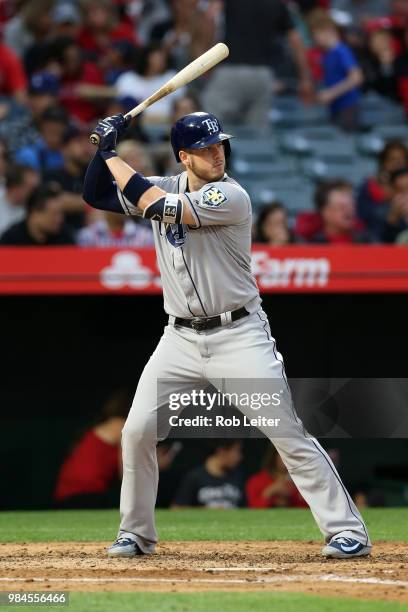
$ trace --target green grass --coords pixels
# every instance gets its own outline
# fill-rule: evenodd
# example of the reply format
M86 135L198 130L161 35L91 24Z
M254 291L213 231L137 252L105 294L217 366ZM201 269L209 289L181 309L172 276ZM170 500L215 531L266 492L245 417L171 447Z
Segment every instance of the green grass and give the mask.
M321 535L316 526L309 510L295 509L275 509L273 510L234 510L230 511L204 510L158 510L156 514L160 539L164 541L215 540L312 540L321 539ZM120 514L115 510L91 510L84 511L4 512L0 512L0 542L88 541L109 541L116 535ZM408 541L408 508L371 508L363 512L372 540Z
M242 593L209 592L203 593L149 593L138 592L134 593L71 593L69 607L52 608L62 611L66 609L70 612L102 612L117 610L121 612L145 611L164 612L207 612L212 609L227 612L263 612L272 610L282 612L349 612L403 612L408 610L408 605L382 601L365 601L353 599L338 599L314 596L297 593L258 593L254 592Z
M365 601L348 598L340 599L329 598L298 593L259 593L255 592L241 593L210 592L200 593L146 593L142 592L128 593L90 593L71 593L69 606L49 607L47 609L74 612L103 612L110 611L131 612L135 611L152 612L207 612L211 609L227 612L263 612L267 611L282 612L346 612L404 612L408 611L408 605L394 602L378 601ZM27 610L27 606L12 606L18 610ZM40 606L34 609L46 609Z

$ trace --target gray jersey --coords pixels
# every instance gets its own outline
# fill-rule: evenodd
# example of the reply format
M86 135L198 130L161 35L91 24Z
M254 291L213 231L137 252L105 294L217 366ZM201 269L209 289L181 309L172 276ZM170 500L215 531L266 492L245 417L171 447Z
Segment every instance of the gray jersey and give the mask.
M261 302L256 282L251 272L251 240L252 214L249 196L239 184L225 174L221 181L207 184L197 192L187 192L187 172L171 177L148 177L152 183L169 193L184 193L197 220L196 227L184 225L166 225L152 221L158 264L162 278L165 310L169 315L186 318L212 316L246 306L250 312L254 312ZM126 214L141 214L139 210L120 194L119 198Z

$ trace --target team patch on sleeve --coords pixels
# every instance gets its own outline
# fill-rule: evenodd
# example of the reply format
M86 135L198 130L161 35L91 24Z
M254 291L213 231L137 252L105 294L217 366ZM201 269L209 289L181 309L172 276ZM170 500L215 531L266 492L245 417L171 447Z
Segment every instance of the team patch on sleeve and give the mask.
M225 202L228 198L219 188L214 186L210 186L202 192L202 205L213 208L218 207Z

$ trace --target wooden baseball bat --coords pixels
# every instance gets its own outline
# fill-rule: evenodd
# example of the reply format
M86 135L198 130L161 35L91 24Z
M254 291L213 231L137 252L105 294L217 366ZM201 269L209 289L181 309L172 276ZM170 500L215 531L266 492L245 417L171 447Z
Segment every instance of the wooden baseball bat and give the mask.
M154 93L126 114L125 118L133 118L157 101L191 82L215 66L229 55L229 48L223 43L219 43L197 58L180 71L172 78ZM90 137L91 142L96 146L99 142L99 136L93 132Z

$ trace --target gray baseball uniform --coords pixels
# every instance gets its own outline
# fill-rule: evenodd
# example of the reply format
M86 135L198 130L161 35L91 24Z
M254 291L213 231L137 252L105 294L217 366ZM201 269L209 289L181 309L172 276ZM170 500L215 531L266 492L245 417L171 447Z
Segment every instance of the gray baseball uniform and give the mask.
M235 392L245 380L256 379L282 381L282 386L287 385L282 357L277 350L250 266L252 216L249 196L235 181L226 175L218 182L207 184L198 192L188 192L187 176L186 172L174 177L151 177L150 181L169 193L184 193L197 221L194 228L183 225L166 226L152 221L158 262L162 278L165 310L169 315L169 322L159 343L141 375L134 400L122 434L123 462L123 476L121 496L121 521L119 535L135 539L143 552L152 553L158 540L153 519L158 481L156 446L159 438L157 420L169 398L168 392L156 384L159 378L175 381L171 393L181 393L192 389L192 381L202 381L203 388L210 383L219 388L218 381L227 381L229 392ZM339 534L356 539L366 546L371 544L361 516L345 488L331 460L318 442L305 431L289 400L280 408L286 435L282 436L269 427L261 428L278 450L293 480L309 506L326 541ZM220 314L223 325L205 332L175 325L175 317L185 318L215 316ZM118 192L119 199L126 214L139 214L139 210ZM235 321L231 321L231 312L245 306L250 315Z

